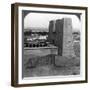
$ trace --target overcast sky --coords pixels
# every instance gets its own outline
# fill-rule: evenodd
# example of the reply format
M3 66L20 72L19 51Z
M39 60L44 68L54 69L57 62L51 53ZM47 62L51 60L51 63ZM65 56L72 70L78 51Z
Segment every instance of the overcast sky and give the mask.
M79 18L75 15L61 14L51 14L43 13L45 14L41 13L29 13L29 15L28 13L26 17L25 15L24 22L24 29L28 29L27 28L29 29L31 27L35 28L36 27L40 28L38 27L43 28L47 28L48 30L49 21L52 20L60 19L66 17L73 19L72 20L72 24L73 30L80 30L81 24Z

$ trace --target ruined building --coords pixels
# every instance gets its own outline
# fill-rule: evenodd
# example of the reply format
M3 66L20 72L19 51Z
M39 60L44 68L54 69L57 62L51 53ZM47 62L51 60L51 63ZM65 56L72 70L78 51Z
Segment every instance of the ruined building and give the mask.
M73 42L72 27L72 22L71 18L62 18L64 19L53 20L49 22L49 30L48 41L52 44L53 44L58 47L58 55L63 56L75 56L73 46Z

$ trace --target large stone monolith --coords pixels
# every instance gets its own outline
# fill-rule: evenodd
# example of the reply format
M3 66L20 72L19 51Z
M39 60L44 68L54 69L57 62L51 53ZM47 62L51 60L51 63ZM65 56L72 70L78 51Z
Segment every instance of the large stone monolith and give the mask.
M72 19L70 18L62 18L64 19L59 20L61 19L56 20L56 26L55 24L56 29L55 27L56 35L56 40L57 38L56 42L57 40L58 51L58 55L63 56L75 56L74 50L73 47L73 41L72 28Z

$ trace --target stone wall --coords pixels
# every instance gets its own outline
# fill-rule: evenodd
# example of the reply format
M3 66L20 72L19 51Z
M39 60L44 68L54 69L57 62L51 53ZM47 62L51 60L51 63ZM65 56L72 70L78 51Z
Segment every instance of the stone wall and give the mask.
M62 19L57 19L56 21L54 20L55 21L50 21L49 26L49 34L48 38L49 36L48 40L56 46L58 47L58 55L63 56L75 56L73 46L73 42L72 27L72 22L71 18L64 18Z
M73 45L73 41L72 28L72 20L69 18L64 18L63 21L63 56L75 56Z

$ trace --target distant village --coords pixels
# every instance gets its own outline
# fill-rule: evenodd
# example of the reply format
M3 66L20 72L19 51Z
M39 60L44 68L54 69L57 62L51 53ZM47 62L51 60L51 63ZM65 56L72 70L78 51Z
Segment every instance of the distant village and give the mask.
M41 29L38 32L33 32L33 30L29 29L28 30L24 30L24 46L27 47L32 45L27 45L27 43L31 42L34 43L34 42L40 42L40 41L45 43L48 42L48 34L49 34L49 32L43 31L44 30L40 31ZM73 39L74 41L80 41L80 32L74 32L72 34L73 35ZM46 44L45 45L43 44L43 46L46 46ZM35 46L34 44L33 46ZM38 47L38 44L37 47ZM43 28L42 28L43 29ZM43 31L43 32L42 31ZM54 33L55 33L55 32ZM42 46L42 45L41 45Z
M44 32L33 32L33 30L27 30L29 31L25 31L24 34L24 46L27 47L38 47L47 46L47 42L46 44L48 36L48 32L42 31Z

